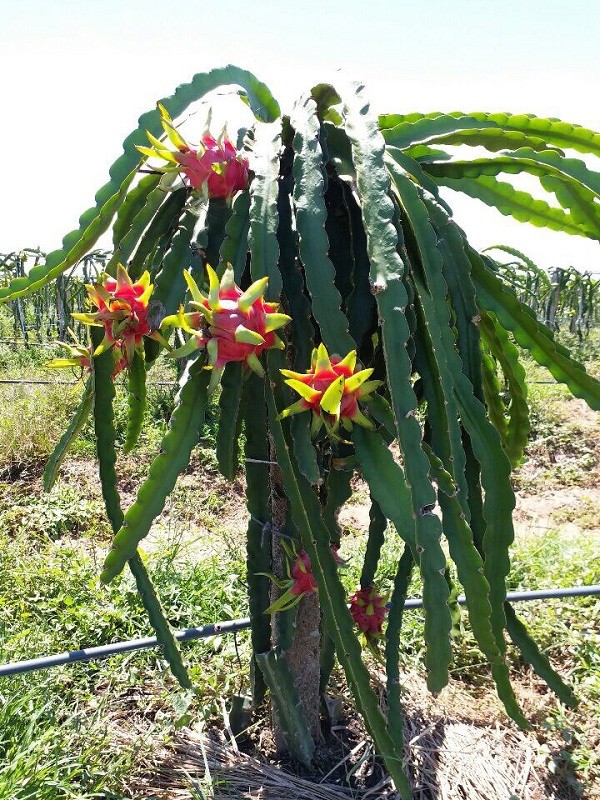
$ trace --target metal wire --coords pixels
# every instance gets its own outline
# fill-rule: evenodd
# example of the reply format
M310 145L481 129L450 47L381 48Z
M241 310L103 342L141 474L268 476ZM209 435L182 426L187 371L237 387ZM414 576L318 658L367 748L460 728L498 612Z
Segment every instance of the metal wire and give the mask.
M69 385L74 386L82 381L69 381L53 380L55 381L36 379L0 379L0 385L4 384L11 385ZM529 381L529 385L547 385L560 386L561 384L554 380L541 380L539 381ZM174 387L180 385L176 382L149 382L147 386L159 386L163 387L170 386ZM268 462L258 461L255 463L277 463L275 462ZM123 384L115 384L118 388Z
M63 385L74 386L80 384L81 381L48 380L36 379L0 379L0 385L4 384L15 385L47 385L51 386L56 385ZM148 382L147 386L173 387L178 386L178 382L162 381L157 381L155 382ZM124 384L115 384L116 388L121 388Z
M142 649L153 648L159 644L156 637L148 637L89 648L0 665L0 676L7 676L98 659ZM555 588L533 591L509 592L505 598L509 601L529 601L558 598L563 598L600 595L600 584L596 585L562 588ZM235 619L197 627L189 628L174 634L177 641L186 642L227 633L233 633L250 627L250 618ZM405 600L404 609L422 608L423 604L422 598L413 598ZM466 605L466 598L462 595L456 599L460 605Z

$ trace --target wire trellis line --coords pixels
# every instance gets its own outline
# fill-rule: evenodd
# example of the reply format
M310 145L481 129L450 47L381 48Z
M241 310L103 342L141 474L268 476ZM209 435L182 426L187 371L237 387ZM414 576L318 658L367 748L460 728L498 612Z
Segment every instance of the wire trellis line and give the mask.
M82 381L72 381L33 379L0 379L0 385L62 385L75 386ZM174 387L180 385L176 382L160 381L156 382L148 382L146 386ZM545 381L528 381L529 385L547 385L560 386L561 384L555 380L547 380ZM115 386L119 387L125 385L116 383Z
M138 650L156 647L158 643L156 637L147 637L94 647L0 665L0 677L47 669L54 667L95 660ZM505 598L509 601L527 601L600 595L600 584L594 585L529 591L509 592ZM187 629L174 633L175 638L182 643L227 633L233 633L250 627L250 618L242 618ZM408 598L404 605L404 609L417 609L423 606L422 598ZM466 605L466 598L461 594L456 601L461 605Z
M41 342L18 340L0 339L0 344L6 344L10 345L32 347L30 346L39 347L54 347L57 345L53 342Z
M39 379L0 379L0 385L47 385L51 386L58 385L75 386L81 383L81 381L47 380ZM148 387L156 386L163 387L173 387L178 386L178 382L168 381L156 381L147 383ZM124 384L114 384L118 387L122 386Z

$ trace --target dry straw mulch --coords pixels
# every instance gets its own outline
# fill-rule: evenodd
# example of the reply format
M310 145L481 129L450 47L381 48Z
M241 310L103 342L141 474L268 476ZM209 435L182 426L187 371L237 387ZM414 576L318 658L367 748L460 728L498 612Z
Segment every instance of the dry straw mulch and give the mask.
M419 679L411 678L405 686L405 756L413 788L414 800L573 800L580 796L547 769L548 753L533 733L523 733L502 719L492 700L482 705L471 699L465 700L457 714L448 711L457 708L456 691L432 699ZM296 775L278 765L239 751L224 734L205 734L201 730L185 729L176 734L170 744L155 752L130 788L136 800L226 800L378 800L396 800L397 795L377 764L371 743L366 735L322 779ZM352 789L348 786L345 777L351 777ZM459 701L466 696L461 691Z

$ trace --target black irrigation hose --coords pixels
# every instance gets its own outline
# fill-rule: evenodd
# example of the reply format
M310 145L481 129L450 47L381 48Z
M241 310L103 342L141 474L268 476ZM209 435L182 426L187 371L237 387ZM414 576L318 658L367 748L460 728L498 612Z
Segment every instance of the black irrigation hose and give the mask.
M146 637L97 647L93 647L24 661L0 665L0 676L5 676L46 669L53 667L98 659L137 650L155 647L158 643L156 637ZM562 588L556 588L533 591L509 592L506 599L510 601L529 601L545 599L600 595L600 584L596 585ZM250 627L250 618L245 618L190 628L174 633L177 640L183 642L214 636L219 634L236 632ZM422 608L423 602L421 598L406 599L405 609ZM457 598L458 604L466 605L466 598L462 595Z

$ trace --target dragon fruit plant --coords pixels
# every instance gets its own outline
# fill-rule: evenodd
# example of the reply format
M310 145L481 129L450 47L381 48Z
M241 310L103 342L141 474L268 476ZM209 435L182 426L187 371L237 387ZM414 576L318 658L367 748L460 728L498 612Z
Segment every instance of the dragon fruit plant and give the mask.
M404 600L412 573L422 580L425 639L424 667L430 690L438 692L448 683L453 619L448 601L459 585L466 595L468 623L490 667L499 697L518 726L528 726L509 681L506 636L565 703L576 699L531 638L506 597L514 502L510 470L521 460L529 429L525 376L515 341L592 408L600 409L600 384L585 372L504 281L493 259L476 251L456 223L441 189L460 190L523 222L600 240L600 174L591 163L600 153L600 135L579 126L533 116L490 112L373 115L363 85L319 85L300 97L286 117L267 87L248 72L232 66L199 74L142 117L78 228L42 263L0 289L5 302L39 289L77 263L112 225L113 253L102 281L90 290L91 370L80 407L48 464L45 479L49 487L71 441L90 412L94 415L101 485L115 537L100 577L109 583L129 564L169 664L182 686L191 686L186 667L138 550L195 449L205 420L209 391L218 390L220 413L216 450L220 470L228 479L245 468L248 512L247 575L253 657L252 690L258 705L268 685L292 754L310 764L314 745L304 720L303 693L296 692L285 648L302 647L302 623L290 624L288 618L319 597L322 641L321 686L325 688L336 654L357 707L402 797L411 797L403 770L399 657ZM125 373L130 389L130 417L126 448L133 449L142 422L146 379L161 349L182 360L182 377L170 428L132 507L122 511L117 486L113 403L115 363ZM198 131L198 145L189 145L177 130L189 104L228 84L237 86L255 118L237 143ZM359 589L350 600L340 580L338 509L351 497L357 473L369 484L371 515ZM295 554L284 591L298 589L299 603L288 609L271 598L272 548L288 540ZM385 704L373 685L359 637L377 637L388 677ZM399 562L386 617L379 591L378 560L384 540L396 550ZM273 527L270 482L288 498L285 531ZM536 177L551 203L512 186L514 174ZM273 638L272 620L290 635ZM470 145L478 148L473 159L463 156ZM238 438L244 432L241 464Z

